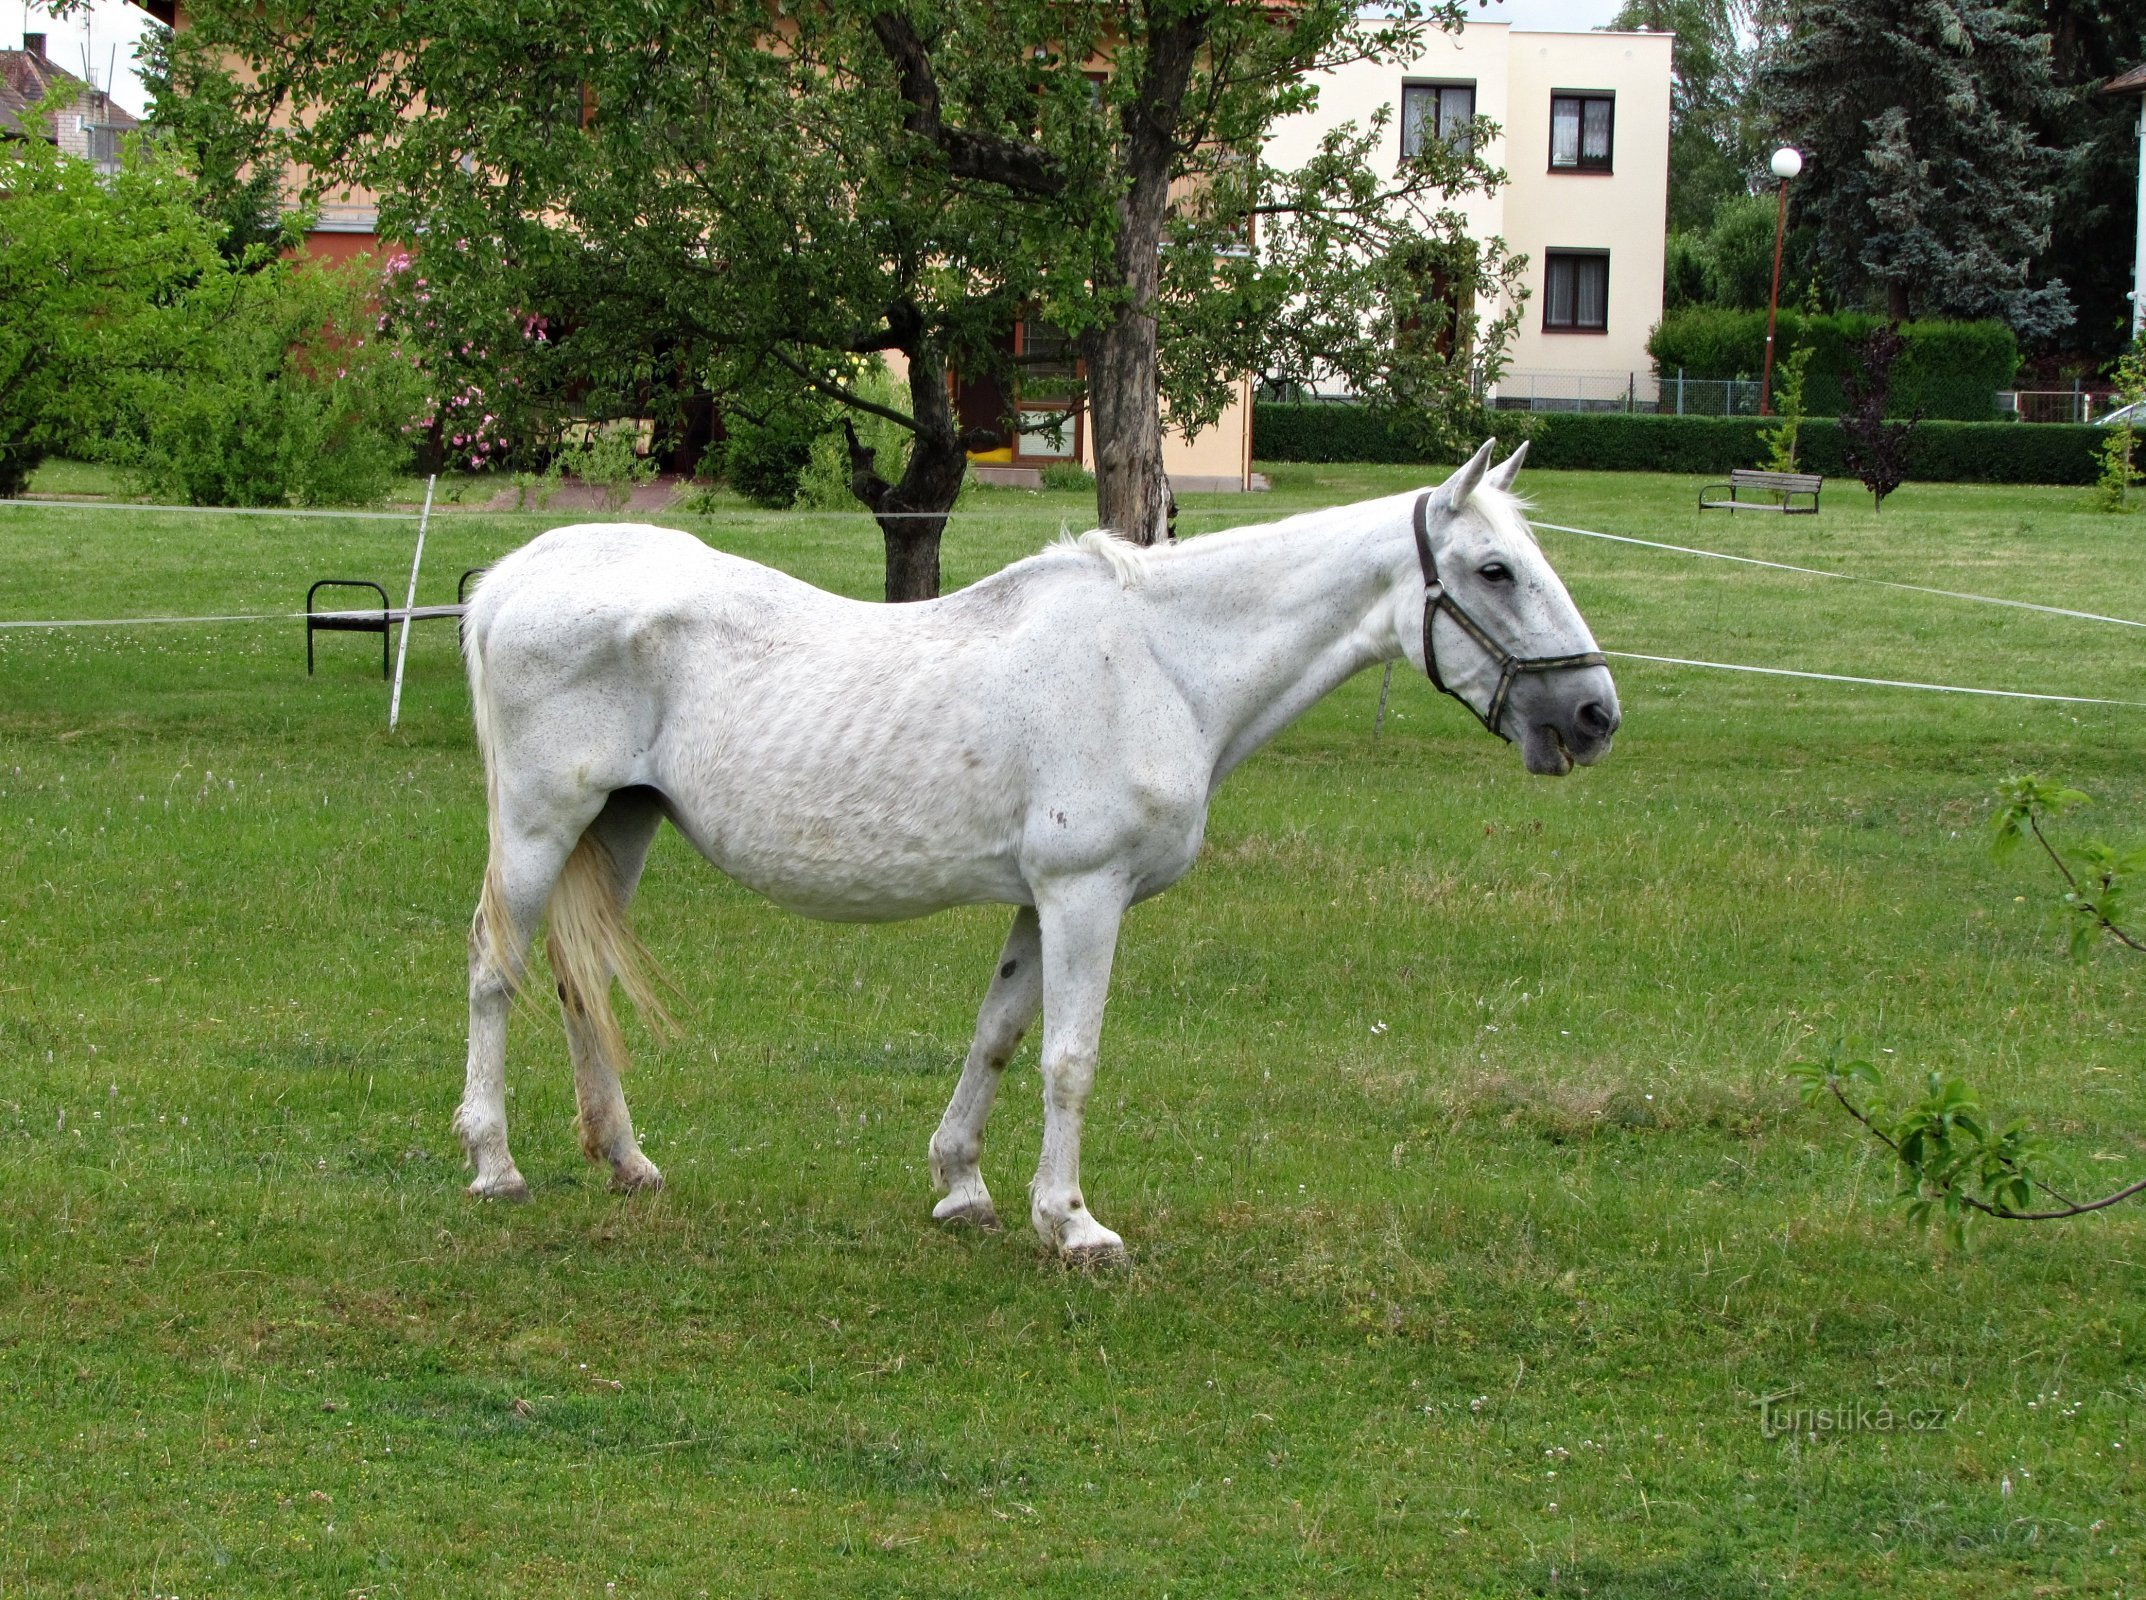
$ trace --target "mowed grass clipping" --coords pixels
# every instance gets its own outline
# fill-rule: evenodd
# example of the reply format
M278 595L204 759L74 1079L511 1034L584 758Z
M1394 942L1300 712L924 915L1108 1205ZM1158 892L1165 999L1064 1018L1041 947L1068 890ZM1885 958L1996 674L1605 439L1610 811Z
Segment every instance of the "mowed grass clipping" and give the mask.
M395 735L373 638L328 636L308 680L298 623L0 633L0 1594L1694 1595L2128 1594L2142 1565L2143 1227L2135 1207L2059 1227L1988 1227L1965 1255L1899 1221L1883 1154L1793 1098L1782 1069L1847 1032L1911 1076L1954 1071L2047 1133L2057 1187L2095 1193L2146 1167L2139 961L2067 961L2041 864L1989 862L1981 834L1997 780L2034 769L2092 792L2077 832L2146 839L2146 710L1991 701L1618 663L1627 725L1606 765L1552 783L1405 672L1375 741L1376 673L1351 682L1230 780L1196 871L1126 921L1085 1154L1088 1199L1133 1248L1129 1271L1085 1277L1051 1263L1021 1220L1040 1127L1033 1043L1015 1061L984 1155L1009 1230L991 1237L934 1228L924 1156L1007 919L993 908L878 929L796 921L726 883L666 833L637 906L639 929L678 987L682 1039L638 1046L627 1095L667 1191L621 1202L577 1151L564 1038L539 1009L515 1018L508 1103L531 1206L476 1205L447 1125L462 1078L464 940L485 846L481 789L451 626L419 628ZM1608 649L2146 701L2146 639L2129 630L1542 535ZM1695 480L1527 473L1544 520L2146 619L2146 531L2079 511L2077 491L1909 486L1878 515L1842 484L1817 518L1697 516ZM406 581L411 525L144 512L0 509L0 619L292 611L319 576ZM725 514L664 520L848 594L879 592L879 541L868 521ZM977 579L1090 514L1080 498L979 493L947 539L948 584ZM1187 502L1188 532L1410 486L1408 470L1278 467L1270 497ZM559 519L455 512L434 519L421 600ZM1771 1436L1758 1404L1851 1415L1861 1430Z

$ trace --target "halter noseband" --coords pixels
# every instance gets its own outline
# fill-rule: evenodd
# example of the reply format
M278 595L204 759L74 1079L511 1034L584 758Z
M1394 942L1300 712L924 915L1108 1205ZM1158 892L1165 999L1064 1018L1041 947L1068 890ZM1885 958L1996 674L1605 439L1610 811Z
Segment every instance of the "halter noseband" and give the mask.
M1606 666L1606 658L1598 651L1547 657L1518 657L1502 645L1446 590L1439 575L1428 535L1428 508L1437 490L1429 490L1420 495L1413 509L1413 532L1426 587L1422 629L1423 655L1429 679L1437 689L1466 705L1492 733L1510 743L1510 736L1499 727L1513 683L1518 676L1571 668ZM1442 609L1499 668L1499 678L1487 711L1478 711L1468 700L1445 682L1438 665L1433 636L1433 620Z

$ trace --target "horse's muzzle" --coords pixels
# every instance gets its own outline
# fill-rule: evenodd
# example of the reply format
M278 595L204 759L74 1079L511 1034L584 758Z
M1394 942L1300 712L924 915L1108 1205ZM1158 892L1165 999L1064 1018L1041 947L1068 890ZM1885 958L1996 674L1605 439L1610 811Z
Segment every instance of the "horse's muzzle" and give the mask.
M1564 776L1575 766L1591 766L1609 753L1614 735L1621 724L1621 712L1606 670L1592 667L1572 676L1579 681L1554 685L1545 680L1537 694L1516 694L1510 720L1516 724L1524 765L1533 775Z

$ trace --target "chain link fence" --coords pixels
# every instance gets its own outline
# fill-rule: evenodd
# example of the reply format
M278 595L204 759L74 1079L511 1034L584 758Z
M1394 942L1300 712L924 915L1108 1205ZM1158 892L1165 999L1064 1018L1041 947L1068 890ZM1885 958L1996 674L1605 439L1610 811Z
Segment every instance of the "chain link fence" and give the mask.
M1685 373L1518 370L1503 374L1490 399L1497 409L1543 412L1622 413L1704 416L1760 416L1762 383L1756 378L1697 377ZM1989 391L1977 384L1948 380L1941 375L1922 373L1895 377L1896 410L1903 414L1918 409L1929 417L1957 420L2013 420L2032 423L2083 423L2096 421L2111 408L2111 392L2078 385L2068 390ZM1821 394L1806 394L1806 415L1837 416L1844 404L1836 383Z
M2087 423L2096 421L2113 408L2113 391L2089 389L2080 383L2067 390L2030 390L2000 391L1995 398L1998 410L2003 417L2026 422Z

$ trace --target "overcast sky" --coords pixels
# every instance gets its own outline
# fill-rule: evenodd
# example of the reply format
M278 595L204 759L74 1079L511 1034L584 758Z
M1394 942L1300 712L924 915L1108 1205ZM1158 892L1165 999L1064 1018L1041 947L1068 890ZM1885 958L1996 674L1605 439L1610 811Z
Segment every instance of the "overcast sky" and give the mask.
M153 23L141 9L122 0L94 0L87 10L62 23L21 0L0 0L0 49L20 48L24 31L46 33L48 55L60 67L112 91L119 105L138 116L147 112L147 97L136 74L133 56L137 39ZM1618 0L1494 0L1488 5L1470 8L1471 19L1508 22L1517 28L1545 30L1583 30L1606 25L1619 8ZM89 50L89 71L84 70L84 44Z

